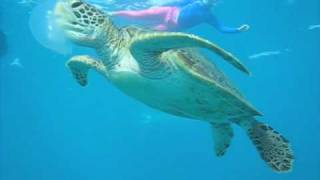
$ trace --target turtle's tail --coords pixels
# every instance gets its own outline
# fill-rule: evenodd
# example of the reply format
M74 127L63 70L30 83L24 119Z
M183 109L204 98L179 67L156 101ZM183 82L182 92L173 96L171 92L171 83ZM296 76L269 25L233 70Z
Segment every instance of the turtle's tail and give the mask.
M292 170L294 158L293 152L290 145L289 141L285 138L278 132L268 125L263 123L256 120L252 117L249 118L233 121L246 130L247 134L250 138L252 142L256 147L261 157L274 171L279 172L288 172Z

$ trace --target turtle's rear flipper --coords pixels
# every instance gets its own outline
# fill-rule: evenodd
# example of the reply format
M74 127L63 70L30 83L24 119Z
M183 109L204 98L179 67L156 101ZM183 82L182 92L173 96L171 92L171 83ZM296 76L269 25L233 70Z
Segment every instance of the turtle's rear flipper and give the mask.
M89 69L94 69L101 73L103 73L105 69L105 67L103 64L96 60L88 56L74 56L68 61L66 65L68 66L72 73L74 77L81 86L86 86L88 81L87 78L88 73Z
M212 127L213 138L214 140L215 152L218 157L223 156L230 145L233 135L233 131L230 123L211 123Z
M279 172L287 172L292 170L294 158L293 152L290 145L289 141L271 127L263 123L258 121L251 117L252 118L236 121L236 123L246 130L248 135L253 143L256 147L259 153L262 158L274 171Z
M234 56L230 53L213 43L197 36L184 33L174 32L156 32L152 33L140 35L133 39L130 45L130 50L133 56L141 63L147 63L146 60L150 59L149 57L160 55L163 52L174 49L189 48L204 48L209 50L215 53L220 56L226 61L241 71L245 73L250 74L248 69L239 61L239 59Z

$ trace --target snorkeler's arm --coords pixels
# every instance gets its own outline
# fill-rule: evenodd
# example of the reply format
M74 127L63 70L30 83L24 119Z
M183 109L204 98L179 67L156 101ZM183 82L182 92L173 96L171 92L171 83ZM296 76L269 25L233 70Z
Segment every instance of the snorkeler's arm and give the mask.
M239 27L230 27L223 25L212 13L209 18L208 17L206 22L211 25L215 27L218 31L225 33L238 33L246 31L249 29L249 25L245 24Z

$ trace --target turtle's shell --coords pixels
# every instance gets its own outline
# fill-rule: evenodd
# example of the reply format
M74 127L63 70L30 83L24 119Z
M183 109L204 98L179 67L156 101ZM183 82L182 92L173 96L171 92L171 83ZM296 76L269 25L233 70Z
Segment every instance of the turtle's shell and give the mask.
M182 60L182 65L186 67L186 70L191 71L194 75L194 73L199 75L203 78L207 80L209 80L218 84L222 87L229 91L236 96L243 98L243 97L239 91L233 86L232 85L230 81L218 68L213 62L209 62L207 59L200 55L199 54L195 49L189 49L187 50L179 50L177 54L178 55L180 60Z
M209 85L213 85L217 89L221 96L223 98L231 104L240 108L246 113L253 116L260 115L262 114L254 108L249 102L245 100L244 96L234 87L230 81L224 74L222 71L220 71L216 64L211 61L200 54L197 50L193 49L181 49L176 52L177 59L176 63L181 67L181 69L192 76Z
M229 119L246 116L252 116L261 115L251 104L247 102L237 89L233 86L227 78L217 67L214 63L200 54L196 49L185 49L171 50L164 52L156 60L152 55L147 60L151 62L156 61L163 61L166 65L170 66L168 71L173 71L168 73L166 68L161 71L157 72L156 78L145 77L135 66L128 69L123 69L127 66L118 66L114 71L110 77L115 84L128 95L156 109L172 114L185 117L210 121ZM125 34L127 39L143 34L149 30L142 30L138 28L130 26L122 29ZM132 65L138 63L130 53L123 53L124 55L119 61ZM152 72L152 68L147 71ZM170 74L164 76L161 74ZM131 61L135 63L127 63Z

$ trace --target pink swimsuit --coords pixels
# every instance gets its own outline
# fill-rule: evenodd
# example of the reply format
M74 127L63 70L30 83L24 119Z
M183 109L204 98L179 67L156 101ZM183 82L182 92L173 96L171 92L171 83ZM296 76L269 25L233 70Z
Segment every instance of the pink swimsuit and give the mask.
M162 31L169 30L173 30L177 28L178 17L180 13L180 9L176 7L173 7L165 6L163 7L154 7L149 9L143 10L133 11L129 10L125 11L118 11L114 13L114 15L134 20L142 20L155 22L157 25L153 27L154 29Z

